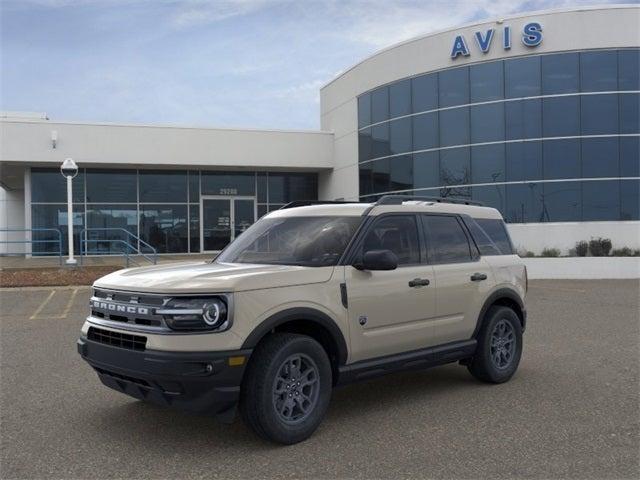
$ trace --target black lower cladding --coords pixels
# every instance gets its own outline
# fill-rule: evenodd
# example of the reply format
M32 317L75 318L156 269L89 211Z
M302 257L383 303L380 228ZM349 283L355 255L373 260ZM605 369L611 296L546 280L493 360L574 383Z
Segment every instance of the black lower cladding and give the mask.
M196 413L216 414L224 416L228 412L234 413L239 396L241 383L244 371L252 350L248 349L222 352L166 352L149 350L141 351L131 350L103 344L82 337L77 341L78 353L94 368L103 384L113 389L139 399ZM242 365L230 366L229 357L245 357Z

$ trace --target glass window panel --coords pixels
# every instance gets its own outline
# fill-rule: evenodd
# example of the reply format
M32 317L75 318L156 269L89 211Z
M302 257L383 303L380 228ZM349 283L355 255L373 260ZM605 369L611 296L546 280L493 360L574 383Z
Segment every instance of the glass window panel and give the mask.
M429 152L417 153L413 155L414 188L424 188L440 186L439 163L439 152L435 151L433 152Z
M200 202L200 176L198 171L189 171L189 201L194 202Z
M607 177L619 177L619 162L618 137L608 137L606 138L584 138L581 140L582 146L582 178Z
M373 192L377 193L381 193L390 191L390 159L383 159L372 162L372 170Z
M390 155L389 132L389 123L385 123L380 125L377 125L371 128L372 139L371 144L372 144L371 151L371 158L375 158Z
M399 116L407 115L411 113L411 82L409 79L400 81L389 86L390 107L390 119Z
M505 145L506 157L506 181L513 181L538 180L543 179L543 159L542 142L538 141L536 142L525 142L509 143Z
M430 113L413 116L413 150L419 150L437 148L439 145L438 112L433 112Z
M471 252L469 242L466 234L456 217L452 216L434 215L423 215L422 217L425 234L429 240L428 244L430 249L430 262L437 264L465 262L471 261Z
M411 215L405 216L390 216L377 219L372 227L368 232L363 241L362 253L372 250L377 250L382 249L389 250L397 256L399 265L416 264L420 262L420 247L415 217Z
M579 92L579 58L578 53L567 53L565 54L545 55L541 57L542 80L542 95L569 93Z
M441 185L462 185L470 183L470 164L469 147L449 149L440 151L440 177Z
M52 231L48 231L32 232L32 253L35 255L58 255L61 247L63 255L68 255L68 237L67 233L68 223L67 204L53 205L38 205L36 204L31 206L31 220L33 229L45 228L48 229L56 229L61 233L59 235ZM80 253L80 233L84 226L84 205L76 205L73 205L73 233L74 251L78 256ZM7 249L8 253L13 253L18 252L25 246L22 244L7 244ZM61 177L60 173L56 173ZM61 240L61 246L59 240Z
M502 61L491 62L470 66L470 99L471 103L486 101L496 100L504 98L504 74Z
M391 191L408 190L413 187L413 160L411 155L403 155L401 156L390 158L390 185Z
M438 78L436 73L414 77L411 81L412 85L412 110L414 113L437 109L438 107Z
M513 254L513 248L506 226L502 220L498 219L474 219L475 221L495 244L499 249L502 254Z
M543 99L543 137L569 136L576 136L580 134L580 123L579 104L580 98L577 96L565 97L547 98Z
M539 99L531 99L527 100L505 102L506 128L506 140L533 138L538 138L542 137L542 101Z
M618 86L619 90L640 90L640 50L634 49L632 50L620 50L618 53Z
M581 210L581 182L547 182L543 184L543 221L555 222L574 221L580 221L582 217Z
M269 204L268 211L270 212L278 210L284 206L284 204Z
M358 97L358 126L363 127L371 124L371 97L369 92Z
M618 95L586 95L581 97L581 129L583 135L612 134L617 134L619 129L618 126Z
M503 103L497 103L495 104L478 105L471 107L471 143L478 143L504 140L505 136L505 112Z
M626 93L619 95L620 101L620 133L625 134L636 134L640 133L640 94L635 94Z
M268 203L267 196L268 183L267 180L267 172L261 172L257 174L256 182L257 190L257 201L263 203Z
M165 202L186 203L188 187L187 173L183 171L147 171L141 170L139 173L139 202Z
M445 107L465 104L469 103L469 72L468 67L462 67L443 71L438 73L439 77L439 104L440 108Z
M580 178L581 174L580 161L580 140L576 139L565 139L559 140L543 141L543 171L545 179Z
M505 144L498 144L496 145L488 145L471 147L471 183L489 183L504 182L506 177L505 166Z
M87 176L87 202L110 203L118 203L137 202L137 172L134 170L127 171L109 170L92 170L88 169L86 174Z
M499 185L476 186L472 187L472 196L473 200L480 201L486 206L494 208L500 211L502 215L505 215L505 184Z
M510 223L534 223L543 221L542 194L542 184L538 183L529 183L525 184L510 184L506 185L506 193L507 203L505 220Z
M257 213L259 219L268 213L268 206L263 204L258 204L257 207Z
M395 154L408 152L412 150L412 121L411 117L407 117L396 120L390 122L390 148L391 154Z
M200 252L200 204L189 204L189 233L190 253L196 253Z
M515 59L505 61L505 90L506 98L514 98L540 95L541 90L540 81L540 56L533 56Z
M440 144L441 147L469 144L469 107L464 107L439 112L439 122Z
M247 172L201 172L201 186L203 195L246 195L253 196L255 193L255 174Z
M620 173L621 177L640 177L640 137L620 137Z
M376 123L389 119L389 92L388 87L381 87L371 93L371 123Z
M299 200L317 200L318 196L317 189L317 174L277 173L269 173L269 203L286 203Z
M613 51L592 51L590 52L584 52L580 53L581 76L581 91L585 92L592 91L618 91L617 52Z
M373 187L372 166L372 162L367 162L369 163L360 164L359 169L359 194L360 196L369 194L374 193Z
M372 128L366 128L359 131L358 136L359 160L360 162L368 160L372 157L372 150L373 144L371 135L372 131Z
M621 220L640 220L640 180L620 180L621 204Z
M583 204L582 221L595 221L616 220L620 220L620 181L616 180L614 181L588 181L582 182L582 192Z
M87 205L86 221L88 229L101 229L87 232L87 238L94 241L87 242L87 251L93 254L121 254L127 248L125 243L132 244L131 252L138 245L133 245L132 237L125 232L126 230L137 237L138 231L138 213L136 204L129 205Z
M448 187L444 187L440 189L439 197L440 196L444 198L450 197L448 198L454 198L466 200L471 200L471 187L461 187L452 186Z
M190 227L187 218L187 205L142 205L140 213L140 238L153 246L160 253L188 253L188 230Z
M62 176L59 169L31 168L31 199L32 203L67 203L67 193L66 178ZM72 194L74 203L84 203L84 169L79 169L78 175L72 179Z

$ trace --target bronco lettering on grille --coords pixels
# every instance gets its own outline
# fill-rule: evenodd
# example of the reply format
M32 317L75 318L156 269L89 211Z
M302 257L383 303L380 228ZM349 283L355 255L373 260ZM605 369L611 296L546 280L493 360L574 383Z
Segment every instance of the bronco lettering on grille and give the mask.
M93 300L92 302L92 306L97 309L106 310L114 312L134 314L145 315L149 315L149 308L143 307L133 306Z

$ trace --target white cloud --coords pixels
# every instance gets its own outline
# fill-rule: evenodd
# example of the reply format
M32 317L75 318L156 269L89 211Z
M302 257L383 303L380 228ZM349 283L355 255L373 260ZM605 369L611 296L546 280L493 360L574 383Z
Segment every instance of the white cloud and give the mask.
M268 7L271 7L281 2L281 0L215 0L211 1L203 0L183 0L175 2L176 11L173 16L172 21L172 25L179 29L183 29L201 25L214 23L234 17L246 15L253 13Z

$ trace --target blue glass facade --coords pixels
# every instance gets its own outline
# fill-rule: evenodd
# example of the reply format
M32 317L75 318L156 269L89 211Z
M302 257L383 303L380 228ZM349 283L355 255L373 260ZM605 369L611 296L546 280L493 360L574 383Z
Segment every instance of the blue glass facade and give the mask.
M640 49L619 49L539 55L494 61L429 73L377 88L358 97L358 130L360 199L370 200L390 192L424 195L468 197L499 209L507 221L512 223L613 220L638 220L640 147Z

